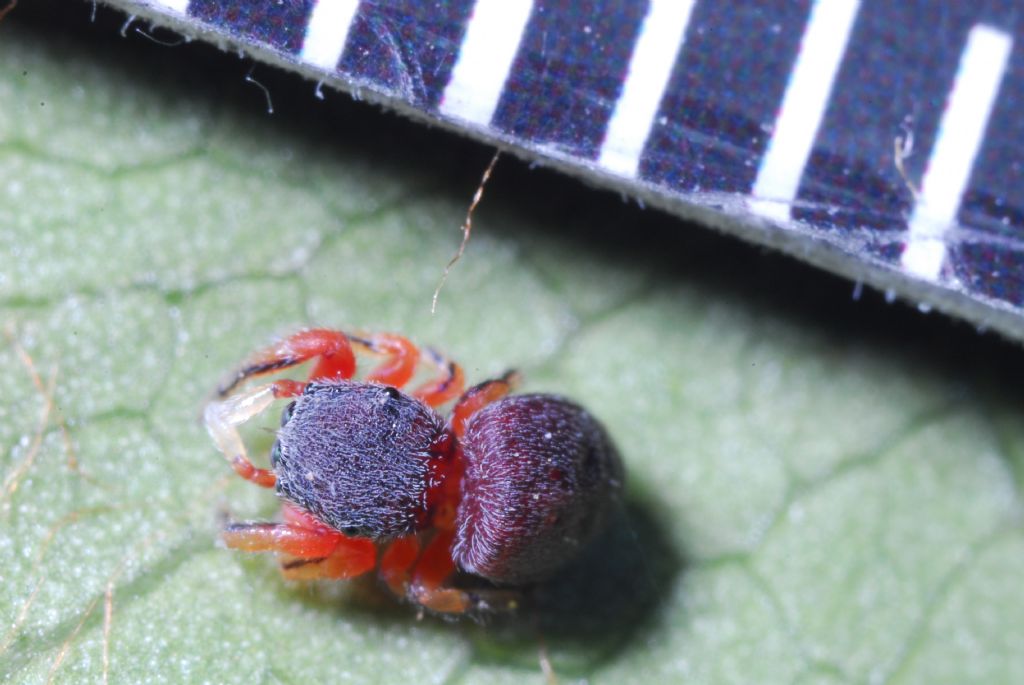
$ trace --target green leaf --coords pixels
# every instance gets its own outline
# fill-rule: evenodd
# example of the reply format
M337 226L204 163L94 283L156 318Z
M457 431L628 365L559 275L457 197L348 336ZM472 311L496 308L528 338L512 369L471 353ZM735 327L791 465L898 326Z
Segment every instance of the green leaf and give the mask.
M1024 462L1019 350L876 298L852 303L847 284L504 160L476 219L475 235L430 316L431 293L458 240L458 228L487 152L336 97L318 104L310 85L265 72L279 115L264 116L261 93L242 81L247 66L211 49L115 40L108 24L63 33L11 15L0 27L0 315L5 325L0 382L0 672L8 682L544 682L539 660L542 641L561 681L725 683L1024 682L1024 534L1021 497ZM309 324L399 332L452 353L474 382L515 366L525 371L527 389L559 392L583 400L607 425L628 463L630 500L600 546L537 593L535 609L484 625L418 617L365 582L296 587L280 580L272 558L229 552L216 544L220 516L269 519L276 510L273 496L234 477L197 420L204 402L225 372L273 337ZM253 430L252 444L267 448L266 432Z

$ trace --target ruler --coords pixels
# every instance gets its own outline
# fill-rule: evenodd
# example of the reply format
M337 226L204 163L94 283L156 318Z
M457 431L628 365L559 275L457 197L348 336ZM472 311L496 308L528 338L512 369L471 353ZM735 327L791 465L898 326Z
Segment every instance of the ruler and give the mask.
M374 0L107 0L132 17L241 50L324 83L492 143L683 216L786 251L809 262L925 306L932 306L1024 340L1024 57L1021 51L1024 4L1021 0L788 0Z

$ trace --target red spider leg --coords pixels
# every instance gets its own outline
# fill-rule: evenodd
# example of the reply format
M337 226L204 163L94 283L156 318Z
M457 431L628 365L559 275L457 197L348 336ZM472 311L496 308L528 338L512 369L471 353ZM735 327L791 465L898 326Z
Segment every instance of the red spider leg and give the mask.
M379 565L379 574L394 594L399 597L408 597L432 611L447 613L462 613L472 608L483 609L511 610L517 608L521 595L517 591L485 588L468 591L444 586L445 581L455 572L456 566L451 556L453 532L440 532L433 538L421 556L418 537L410 536L395 540L383 555ZM410 581L410 570L415 563L415 570Z
M404 337L395 334L379 333L365 338L356 336L350 336L351 343L373 354L386 358L366 375L366 381L375 382L399 388L407 384L415 372L420 353L416 345Z
M277 344L257 354L244 366L235 375L229 382L217 391L222 398L232 392L238 385L252 376L261 375L293 366L317 357L320 359L310 374L309 380L334 379L348 379L355 373L356 363L348 338L343 332L329 329L309 329L293 334Z
M457 438L463 437L470 418L477 412L487 405L505 396L518 385L520 377L517 371L508 371L501 378L485 381L467 390L459 399L452 411L449 421L451 428Z
M341 539L340 534L324 531L303 528L289 524L264 522L246 522L228 524L222 532L222 539L227 547L248 552L273 552L284 553L300 559L323 559L335 551Z
M394 540L389 546L381 558L379 566L379 575L393 593L400 597L405 597L409 581L410 570L418 558L420 550L419 539L415 536L406 536Z
M340 539L339 545L324 559L299 559L287 554L281 554L281 569L284 576L289 580L344 579L355 577L370 571L376 566L377 548L373 541L363 538L351 538L325 525L310 514L292 505L285 503L282 508L283 517L286 523L301 527L325 532Z
M444 586L444 582L452 575L456 567L451 552L454 535L453 530L443 530L438 532L425 548L414 569L409 594L416 602L434 611L445 613L463 613L473 605L472 597L466 591Z
M367 337L349 336L350 341L355 345L373 354L384 356L384 360L366 376L366 380L401 388L409 382L415 373L420 358L424 357L439 369L437 378L427 381L411 394L431 406L438 406L461 395L464 385L464 374L459 366L433 350L420 351L416 345L403 336L387 333L379 333Z
M291 580L309 581L322 579L331 580L344 580L363 575L373 569L376 564L376 545L371 541L366 539L346 538L329 557L317 560L297 559L283 554L281 558L281 572L286 579Z
M415 566L406 594L422 606L440 613L463 613L471 609L512 610L518 606L521 595L518 591L489 588L466 590L444 585L457 568L451 553L454 536L454 530L442 530L429 542Z
M412 395L432 407L437 407L460 396L464 389L464 373L459 365L433 350L427 349L424 356L440 371L439 375L434 379L426 382L415 390Z
M277 552L282 558L282 571L289 579L304 579L325 578L340 579L358 576L372 569L376 564L376 547L372 541L359 538L350 538L318 522L310 516L286 504L284 511L286 522L281 524L257 522L230 524L222 533L222 539L228 547L250 552Z
M355 373L355 358L345 333L324 329L310 329L290 336L278 344L255 355L217 394L224 399L210 403L205 410L204 417L207 428L215 443L240 476L263 487L274 487L277 478L271 470L258 468L252 464L236 427L263 411L276 399L299 396L307 384L292 380L281 380L240 393L231 394L244 381L251 377L283 369L319 357L310 377L311 381L326 378L349 378Z

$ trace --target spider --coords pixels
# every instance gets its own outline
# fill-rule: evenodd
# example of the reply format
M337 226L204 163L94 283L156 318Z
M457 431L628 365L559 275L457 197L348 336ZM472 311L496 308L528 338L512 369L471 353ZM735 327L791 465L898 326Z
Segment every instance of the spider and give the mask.
M548 578L598 534L622 489L623 470L619 455L602 426L585 409L559 396L544 394L510 395L519 378L514 371L464 390L464 376L460 366L432 351L422 352L409 340L396 334L351 335L336 330L314 329L299 331L251 358L218 392L203 414L209 434L239 475L257 485L274 489L282 502L282 522L232 522L221 531L225 546L249 552L277 552L284 577L299 580L352 578L376 570L390 591L436 613L459 614L472 610L515 608L520 587ZM292 399L284 409L267 470L252 464L237 427L281 399ZM308 382L284 379L249 388L248 379L315 359ZM408 393L401 390L412 378L422 357L436 368L436 376ZM354 349L382 359L361 381L351 380L357 370ZM487 587L471 590L451 583L460 571L487 579ZM446 421L434 409L455 400Z

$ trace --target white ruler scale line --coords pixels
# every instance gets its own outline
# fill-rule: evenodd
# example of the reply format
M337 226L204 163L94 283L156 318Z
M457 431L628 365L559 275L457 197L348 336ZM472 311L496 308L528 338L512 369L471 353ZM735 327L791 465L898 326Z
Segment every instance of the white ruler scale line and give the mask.
M359 0L317 0L308 22L300 56L302 61L332 72L336 69L345 46L350 28L359 6Z
M900 261L903 268L916 276L930 280L938 280L947 254L946 235L949 228L956 225L958 212L1006 69L1013 42L1008 34L984 25L977 25L970 31L921 184L920 192L909 222L909 237Z
M791 218L790 209L795 198L835 81L860 5L859 0L817 0L812 8L802 40L802 44L788 82L772 136L763 159L752 191L751 210L763 216L786 222Z
M637 176L640 159L682 46L695 0L651 0L650 7L642 25L629 65L627 76L604 138L598 163L610 171L629 177Z
M439 110L442 115L480 125L489 124L497 107L532 9L531 0L477 0L450 80L444 91Z

